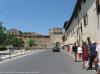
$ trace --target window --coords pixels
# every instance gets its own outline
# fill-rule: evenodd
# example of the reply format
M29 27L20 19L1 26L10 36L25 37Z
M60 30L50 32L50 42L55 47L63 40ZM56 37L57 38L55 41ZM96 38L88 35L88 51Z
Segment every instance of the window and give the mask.
M84 26L86 27L88 24L88 19L87 12L84 16Z
M71 37L73 34L71 30L71 32Z
M68 36L69 36L68 32L67 35Z
M82 24L81 22L81 28L80 26L81 29L81 33L83 31Z
M73 36L74 34L74 28L73 30Z
M68 36L70 36L70 30L68 33Z
M86 1L87 0L83 0L84 4Z
M79 8L79 11L81 11L81 5Z
M78 30L77 32L77 37L78 35Z
M100 0L96 0L96 6L97 14L99 14L100 12Z
M78 35L78 27L77 29L77 37Z
M69 31L69 37L71 35L71 31Z
M84 26L86 26L86 16L84 14Z

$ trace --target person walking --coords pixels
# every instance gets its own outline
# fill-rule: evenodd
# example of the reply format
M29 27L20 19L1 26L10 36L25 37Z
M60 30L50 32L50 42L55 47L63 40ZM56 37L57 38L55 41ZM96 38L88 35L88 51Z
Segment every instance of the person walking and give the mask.
M95 61L97 64L96 68L97 74L100 74L100 40L97 44L96 49L97 55L95 59Z
M71 51L70 50L70 46L68 44L67 46L67 52Z
M78 46L77 52L78 54L78 60L81 61L82 61L82 48L79 44Z
M74 45L72 47L72 51L74 52L75 62L77 62L77 48L78 48L75 42Z
M88 48L86 42L83 42L82 47L82 53L83 51L82 56L82 60L83 64L82 68L85 69L87 69L88 65L88 54L89 56Z
M92 41L92 43L89 48L89 66L87 70L92 70L92 63L93 63L96 56L96 42L94 41Z

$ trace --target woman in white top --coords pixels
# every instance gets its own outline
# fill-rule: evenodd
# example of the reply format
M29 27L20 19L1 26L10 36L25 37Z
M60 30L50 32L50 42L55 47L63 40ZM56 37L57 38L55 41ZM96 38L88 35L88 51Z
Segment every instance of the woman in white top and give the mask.
M79 59L80 60L82 60L82 48L79 44L77 51Z
M97 57L96 57L98 60L98 67L97 74L100 74L100 40L97 44L96 50L97 52Z

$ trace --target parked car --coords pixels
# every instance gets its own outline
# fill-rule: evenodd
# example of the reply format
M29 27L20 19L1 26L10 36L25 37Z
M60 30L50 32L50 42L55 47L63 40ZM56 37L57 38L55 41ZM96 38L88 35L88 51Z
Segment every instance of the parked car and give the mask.
M56 46L54 47L53 48L53 52L60 52L60 48Z

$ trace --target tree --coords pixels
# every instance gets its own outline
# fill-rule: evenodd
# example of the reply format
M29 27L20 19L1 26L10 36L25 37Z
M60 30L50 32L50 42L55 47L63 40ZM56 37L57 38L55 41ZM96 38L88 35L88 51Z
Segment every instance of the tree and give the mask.
M6 46L6 38L7 40L6 35L5 33L0 31L0 46L1 48Z
M13 38L15 38L15 35L13 34L8 33L6 34L7 38L7 45L12 45L13 43Z
M10 45L14 47L14 48L17 47L17 48L23 46L24 42L16 36L13 34L9 34L11 33L6 32L6 27L5 29L2 25L2 22L0 22L0 51L1 49L4 50L2 49L7 48L5 47Z
M6 30L6 28L1 25L4 23L0 22L0 32L5 32Z
M11 45L15 48L23 47L24 45L24 41L23 41L19 38L13 34L7 33L7 44L8 46Z
M34 46L36 41L31 39L28 41L29 48L30 47Z
M20 41L20 47L24 47L24 43L25 44L23 40L21 38Z
M6 41L7 39L5 31L6 31L6 27L5 29L2 25L2 22L0 22L0 49L5 48L6 44Z
M12 40L12 44L14 48L17 47L17 48L21 46L21 42L19 38L18 37L14 37Z

